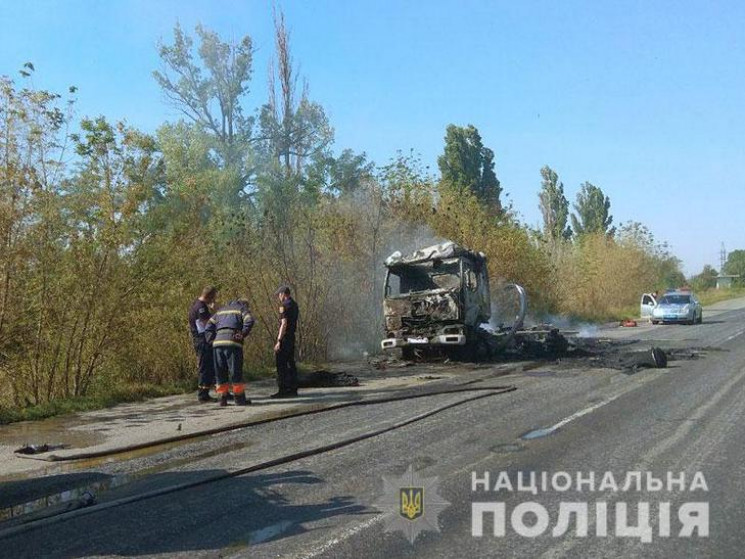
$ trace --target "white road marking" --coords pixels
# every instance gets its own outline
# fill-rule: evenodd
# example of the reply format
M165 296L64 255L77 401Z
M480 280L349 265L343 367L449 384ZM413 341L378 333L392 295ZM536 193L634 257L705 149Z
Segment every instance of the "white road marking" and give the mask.
M745 333L745 329L741 329L736 332L728 337L720 343L725 343L730 341L740 336L744 333Z
M559 429L573 421L590 413L612 402L627 392L622 392L588 407L578 411L567 417L550 427L543 429L537 429L530 432L540 431L543 437L544 436L552 434ZM529 438L531 437L524 436L524 438Z

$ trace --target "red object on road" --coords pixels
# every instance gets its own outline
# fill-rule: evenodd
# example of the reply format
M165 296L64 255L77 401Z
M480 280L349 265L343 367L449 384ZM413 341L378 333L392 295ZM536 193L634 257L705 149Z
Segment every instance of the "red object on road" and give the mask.
M636 321L631 319L626 319L621 322L621 326L624 327L635 327L638 325Z

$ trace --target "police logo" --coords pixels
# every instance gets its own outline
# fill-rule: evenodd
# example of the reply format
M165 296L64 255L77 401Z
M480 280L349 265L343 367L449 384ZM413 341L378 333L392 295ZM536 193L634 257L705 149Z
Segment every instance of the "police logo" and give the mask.
M400 514L406 519L411 521L415 520L423 515L423 499L424 489L420 487L408 487L404 488L401 488L399 493L400 499Z
M429 531L439 532L438 520L439 514L451 504L444 500L438 493L439 481L437 477L429 478L419 477L410 465L404 475L400 478L383 476L384 494L375 504L376 508L386 514L386 532L401 531L413 545L420 532Z

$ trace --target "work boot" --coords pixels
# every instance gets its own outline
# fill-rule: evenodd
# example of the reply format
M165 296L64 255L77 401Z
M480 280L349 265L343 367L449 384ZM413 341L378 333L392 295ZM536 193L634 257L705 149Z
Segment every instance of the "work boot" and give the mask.
M281 391L281 390L276 393L271 395L270 398L275 399L280 399L293 398L298 396L297 390L291 391Z
M245 394L238 394L236 395L235 396L235 405L238 406L243 406L250 405L251 401L246 398Z
M210 396L209 391L207 390L200 390L198 394L198 401L201 403L213 402L217 402L217 399Z
M219 405L220 407L224 407L228 405L228 398L227 394L222 394L220 397L219 401Z

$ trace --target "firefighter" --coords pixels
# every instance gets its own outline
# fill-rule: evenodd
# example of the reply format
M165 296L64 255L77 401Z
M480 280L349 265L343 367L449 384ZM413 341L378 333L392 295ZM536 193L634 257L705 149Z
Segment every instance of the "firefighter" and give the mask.
M280 303L279 311L280 321L278 336L274 349L276 360L278 391L270 397L274 398L290 398L298 396L298 376L295 361L295 338L299 316L299 307L291 296L290 288L286 286L281 286L276 293Z
M250 332L255 322L248 308L248 303L246 299L238 299L219 309L210 319L206 328L206 339L213 347L215 369L217 380L216 392L219 396L219 406L226 406L229 398L230 384L232 384L232 391L236 405L243 406L250 404L245 395L245 385L243 381L243 342Z
M205 329L212 315L211 311L217 295L217 289L213 286L206 286L199 297L192 303L188 315L188 320L194 348L197 356L198 366L198 402L213 402L217 401L209 395L210 387L215 383L215 376L212 349L205 339Z

